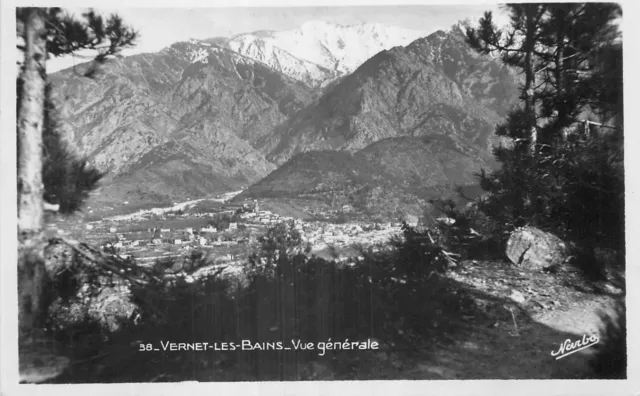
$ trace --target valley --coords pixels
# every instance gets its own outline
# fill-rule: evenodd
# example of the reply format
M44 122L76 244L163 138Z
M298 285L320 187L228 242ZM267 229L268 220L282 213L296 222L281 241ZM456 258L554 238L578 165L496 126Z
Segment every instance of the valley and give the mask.
M50 75L57 101L58 123L69 145L105 175L96 191L92 192L82 212L69 217L53 217L48 226L76 239L86 241L106 252L148 266L170 264L179 269L196 256L211 268L223 265L238 268L260 245L260 239L271 226L291 221L310 255L340 262L359 257L361 251L383 245L401 233L400 222L433 221L441 215L435 202L450 198L461 208L482 194L476 175L497 166L490 150L501 141L493 136L493 128L516 101L518 77L494 58L477 55L465 43L464 28L467 22L458 22L448 29L433 32L410 30L377 23L346 26L312 21L292 30L251 32L227 38L195 39L174 43L160 51L108 61L94 79L80 77L85 64Z
M171 262L174 267L181 269L186 259L195 255L200 258L205 257L204 270L213 270L222 265L229 266L230 271L238 270L259 246L260 237L264 235L268 228L283 222L292 222L299 233L304 247L308 246L310 255L341 262L359 256L361 249L378 249L402 231L398 221L381 223L375 222L360 214L353 212L353 208L347 205L333 211L326 205L320 204L309 206L307 201L299 201L298 205L277 200L248 201L237 203L231 201L243 192L236 191L213 198L205 198L178 203L168 207L143 209L132 213L116 215L88 221L82 218L53 220L48 223L49 229L74 240L79 239L98 247L107 254L114 254L123 259L133 259L137 264L145 266ZM194 272L197 268L191 268L186 272Z

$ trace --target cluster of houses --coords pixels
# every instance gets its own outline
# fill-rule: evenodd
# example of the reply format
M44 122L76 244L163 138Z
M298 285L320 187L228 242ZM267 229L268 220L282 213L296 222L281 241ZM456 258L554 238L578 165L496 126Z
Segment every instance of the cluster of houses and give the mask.
M302 240L310 244L347 245L358 243L366 244L381 241L385 241L393 234L399 231L401 224L395 223L377 224L373 225L362 222L352 223L337 224L322 222L307 222L289 217L280 216L269 211L262 211L243 214L242 218L251 223L266 224L266 225L279 223L283 221L294 221L294 228L300 232Z
M105 248L121 248L129 246L134 247L141 246L169 244L174 245L220 246L240 244L249 242L248 238L241 238L230 240L223 240L223 235L215 235L219 232L215 227L207 226L199 229L195 229L191 227L181 229L157 228L147 229L147 235L151 235L151 237L136 239L129 239L122 233L118 233L116 227L112 227L108 230L110 234L115 234L117 242L104 244ZM238 223L231 223L229 229L232 231L237 229Z
M240 216L247 221L250 222L262 224L275 224L284 221L289 220L293 220L293 218L287 217L282 217L269 211L262 211L260 212L252 212L244 213Z
M401 224L397 223L372 224L364 222L355 222L338 224L315 221L311 222L278 215L267 210L259 210L256 202L255 206L241 205L224 205L223 212L238 214L244 226L258 234L267 227L285 221L293 221L295 229L299 231L303 241L314 246L330 245L338 247L356 244L370 245L375 243L388 241L391 236L399 232ZM226 246L242 244L252 244L258 241L255 237L248 238L240 233L234 233L239 227L237 221L229 224L228 232L222 233L214 227L208 226L196 229L190 227L182 229L156 228L147 229L148 232L132 233L127 236L118 232L117 227L111 226L108 232L117 236L117 241L104 244L102 249L118 249L130 247L136 247L168 245L178 245L182 249L189 249L195 247L205 247ZM92 225L88 224L86 229L93 229ZM344 207L343 211L349 211L350 207Z
M334 224L328 223L316 223L309 225L306 224L300 228L298 228L302 235L303 240L313 245L323 243L328 245L345 246L353 244L363 244L367 245L372 243L383 242L400 230L400 223L387 223L383 225L379 224L373 227L359 223Z

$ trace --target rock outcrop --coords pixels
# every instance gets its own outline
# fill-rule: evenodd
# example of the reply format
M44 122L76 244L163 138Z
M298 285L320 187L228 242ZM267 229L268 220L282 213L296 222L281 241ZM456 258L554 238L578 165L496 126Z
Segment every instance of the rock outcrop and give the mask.
M519 266L525 266L534 269L542 269L560 265L564 263L568 256L568 249L567 244L555 235L548 233L534 227L523 227L513 231L507 243L506 254L513 263Z
M51 321L50 326L58 330L71 329L77 326L96 325L106 331L112 332L121 329L123 324L130 322L137 307L134 301L129 287L118 275L110 275L97 268L95 263L90 262L80 256L71 248L64 244L50 244L46 250L46 266L51 284L50 303L48 310Z

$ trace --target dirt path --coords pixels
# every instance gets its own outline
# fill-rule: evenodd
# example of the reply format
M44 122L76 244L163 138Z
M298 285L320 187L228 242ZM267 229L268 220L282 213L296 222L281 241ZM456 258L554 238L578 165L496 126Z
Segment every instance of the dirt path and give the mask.
M568 339L575 341L582 339L582 335L599 335L600 320L597 313L601 310L610 311L615 297L609 294L600 294L597 289L587 289L577 273L549 274L518 269L505 263L485 262L481 263L470 263L450 274L452 279L467 287L475 296L474 304L485 314L469 319L467 323L461 324L463 330L452 343L439 345L414 360L401 376L405 378L418 379L572 379L584 378L589 372L588 362L595 348L587 348L559 359L551 356L551 352L559 349L561 343Z

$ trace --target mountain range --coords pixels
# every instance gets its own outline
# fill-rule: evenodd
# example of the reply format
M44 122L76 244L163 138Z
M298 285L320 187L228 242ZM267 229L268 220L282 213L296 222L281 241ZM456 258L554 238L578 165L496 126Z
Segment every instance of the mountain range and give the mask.
M448 32L438 31L405 47L398 47L380 52L365 62L356 70L331 87L317 100L277 127L276 133L260 140L268 149L263 149L270 161L279 165L296 153L308 150L359 150L380 139L403 136L423 136L442 134L460 137L488 150L497 142L491 133L515 102L517 93L517 76L491 58L477 55L466 45L462 26L457 25ZM270 141L264 140L276 136Z
M93 80L81 76L86 64L50 75L58 100L61 121L68 141L108 175L95 199L100 202L145 201L166 202L203 196L251 186L245 196L339 193L345 200L372 211L381 198L414 207L423 201L425 191L432 195L450 191L455 184L471 184L478 169L495 166L490 154L493 128L516 102L518 77L493 58L476 55L464 42L463 24L429 34L378 24L343 26L311 21L294 30L281 32L255 32L232 37L178 42L156 53L142 54L109 61Z

